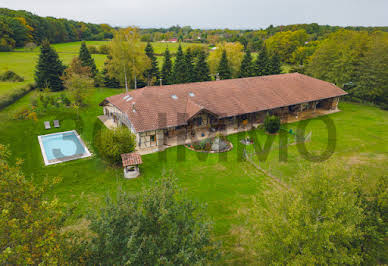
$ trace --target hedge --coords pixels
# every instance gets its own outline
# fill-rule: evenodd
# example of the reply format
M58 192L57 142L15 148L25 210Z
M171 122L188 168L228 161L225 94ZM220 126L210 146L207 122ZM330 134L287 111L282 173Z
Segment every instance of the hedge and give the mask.
M23 87L13 90L12 93L3 95L0 95L0 110L12 104L25 95L31 91L35 88L33 84L28 84L24 87Z

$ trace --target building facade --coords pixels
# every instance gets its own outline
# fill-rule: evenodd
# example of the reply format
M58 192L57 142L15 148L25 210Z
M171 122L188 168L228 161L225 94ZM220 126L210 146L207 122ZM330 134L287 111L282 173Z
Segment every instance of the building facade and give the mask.
M137 150L147 152L159 151L171 146L190 143L202 139L211 137L219 133L227 135L252 129L263 123L266 115L277 115L284 122L310 118L316 116L337 112L339 98L347 93L333 84L296 73L269 76L217 81L204 82L148 87L107 98L100 104L103 108L105 124L111 127L126 126L136 135Z

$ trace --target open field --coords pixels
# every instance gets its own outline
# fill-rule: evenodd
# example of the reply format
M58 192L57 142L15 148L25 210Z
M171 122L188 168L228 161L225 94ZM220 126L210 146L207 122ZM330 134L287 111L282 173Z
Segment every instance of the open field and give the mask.
M23 87L30 83L34 83L34 76L35 66L39 57L39 47L37 47L32 51L25 51L24 48L19 48L12 52L0 52L0 73L9 70L11 70L24 77L25 81L23 82L0 82L0 96L9 93L18 88ZM67 43L54 44L52 45L58 53L64 64L69 64L74 56L78 55L81 43L82 42L71 42ZM152 43L155 53L162 54L168 46L171 53L176 53L179 45L178 43L164 43L156 42ZM102 54L94 54L93 57L99 70L102 69L106 56ZM109 41L87 41L86 44L89 45L98 46L109 43ZM203 46L203 44L182 43L182 48L185 49L190 46ZM163 61L162 55L157 57L160 68ZM174 60L173 56L172 60Z
M34 83L34 76L35 66L37 63L39 56L39 48L37 48L32 52L25 52L20 50L13 52L0 52L0 73L10 70L25 78L25 82L0 82L0 95L12 92L13 90L24 86L29 83ZM74 56L78 55L80 45L80 41L75 43L57 44L53 45L57 51L61 60L62 60L64 64L69 64ZM98 54L96 55L92 55L95 60L96 64L99 69L102 69L104 61L106 56ZM96 43L95 41L90 43Z
M261 193L264 181L270 177L255 169L251 164L240 160L242 150L239 141L245 134L236 134L228 137L235 147L232 151L222 154L199 154L182 147L174 147L162 152L143 156L144 163L141 167L142 176L134 180L125 180L122 176L122 168L112 168L99 158L93 144L94 136L103 126L96 117L103 112L97 104L106 97L121 92L116 89L99 88L94 90L88 107L80 111L80 121L75 113L68 110L59 110L36 120L12 120L13 113L19 109L28 105L35 92L29 94L14 104L0 112L1 127L0 132L1 143L10 144L10 149L13 153L13 160L21 157L24 161L23 168L26 176L30 176L38 183L47 177L60 176L64 180L53 188L51 196L56 195L62 202L79 204L73 219L74 224L89 209L103 204L104 195L114 193L120 188L131 193L136 193L143 187L162 175L174 175L187 193L192 199L208 204L208 215L213 219L216 239L223 240L226 260L235 258L233 251L236 244L234 236L231 232L235 226L243 223L238 213L239 209L249 208L250 199L252 195ZM334 121L337 132L337 143L335 152L330 159L341 162L345 168L360 165L368 175L379 175L388 171L388 167L385 163L388 159L388 112L373 107L348 103L340 103L341 112L328 116ZM69 130L76 129L95 156L51 166L44 166L37 137L39 135ZM297 150L295 145L288 146L288 162L279 162L278 145L277 136L265 162L260 162L255 158L256 163L285 182L289 182L301 167L317 164L305 160ZM320 153L325 149L327 141L327 132L325 124L319 119L312 119L307 127L306 132L312 132L312 140L305 145L313 153ZM44 130L42 121L61 119L61 129ZM262 130L258 129L254 131L262 147L268 137ZM177 162L178 154L184 152L185 157ZM294 130L299 123L287 125Z

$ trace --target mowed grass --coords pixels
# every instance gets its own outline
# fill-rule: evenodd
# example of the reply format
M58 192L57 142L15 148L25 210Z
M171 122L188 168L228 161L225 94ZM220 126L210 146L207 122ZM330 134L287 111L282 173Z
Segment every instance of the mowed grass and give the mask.
M10 70L13 71L24 78L25 82L0 82L0 95L12 93L12 91L21 87L24 87L28 84L34 82L34 75L35 69L39 56L40 49L37 47L32 51L27 51L23 48L19 48L12 52L0 52L0 73ZM57 52L60 58L66 65L70 63L73 57L77 56L82 42L70 42L68 43L52 44L52 46ZM171 53L175 54L180 43L168 43L154 42L152 45L156 54L163 54L167 46ZM93 57L99 70L103 70L102 69L107 55L99 54L94 54ZM109 41L86 41L87 46L94 46L109 45ZM184 50L188 47L197 46L207 46L204 44L181 43L182 47ZM163 56L157 56L160 69L163 62ZM174 62L175 57L171 58Z
M22 49L18 49L13 52L0 52L0 74L8 70L13 71L24 78L24 82L0 82L0 95L10 93L14 90L18 88L23 87L30 83L34 83L34 74L36 65L38 61L39 55L39 48L37 48L32 52L27 52ZM53 46L57 51L60 58L66 65L70 63L73 58L78 55L79 50L81 42L72 42L74 43L54 44ZM105 61L106 55L96 54L92 55L96 63L97 67L101 70ZM100 42L93 41L88 43L95 44Z
M12 119L12 114L29 103L33 93L29 94L13 105L0 112L1 127L0 132L1 143L8 144L13 154L12 159L20 158L24 159L23 170L27 176L33 178L35 183L39 183L45 178L61 177L63 181L51 190L48 196L56 196L63 202L71 204L76 203L78 207L72 222L77 223L77 219L83 216L90 209L95 209L104 204L104 197L109 194L113 195L120 190L136 193L159 177L167 175L174 175L185 192L192 199L208 205L208 215L214 222L214 230L215 238L223 241L226 260L236 258L233 250L237 244L233 230L244 222L238 211L250 208L251 196L262 194L264 185L270 178L245 161L240 159L245 148L252 151L253 147L241 145L240 140L245 137L245 133L228 136L234 147L231 152L219 154L206 154L193 152L181 146L167 149L166 151L143 156L143 163L141 167L141 176L133 180L124 179L121 167L110 167L98 155L94 145L94 137L103 126L97 118L103 112L98 105L105 97L121 92L121 90L100 88L94 90L88 108L79 111L82 123L76 123L77 115L59 111L41 118L37 121ZM349 168L361 165L367 175L377 175L387 173L388 165L383 163L388 161L388 112L373 107L348 103L340 103L342 111L329 116L336 126L337 138L336 149L330 160L334 160ZM82 159L51 166L44 166L37 136L50 133L63 131L76 129L81 135L94 156L90 158ZM274 142L265 162L253 157L254 161L263 168L285 182L289 182L303 167L316 165L318 163L308 161L298 151L296 145L288 145L288 162L279 162L278 136L275 136ZM317 117L309 122L306 132L312 132L311 141L306 144L309 151L316 154L322 153L326 149L327 137L326 125ZM44 130L42 121L60 119L61 129ZM255 135L262 148L268 137L261 129L250 132ZM298 123L286 125L295 131Z

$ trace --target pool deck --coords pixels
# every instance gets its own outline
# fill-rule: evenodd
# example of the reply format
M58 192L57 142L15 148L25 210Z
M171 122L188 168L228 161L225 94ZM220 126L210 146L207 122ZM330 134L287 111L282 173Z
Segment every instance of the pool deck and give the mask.
M60 163L73 160L89 157L92 155L89 151L87 147L80 136L75 129L70 131L59 132L43 135L38 136L38 139L42 154L44 162L46 166ZM64 134L62 133L73 133L77 138L85 150L84 154L80 154L69 156L49 160L47 157L45 149L42 141L42 137L47 136L60 134Z

